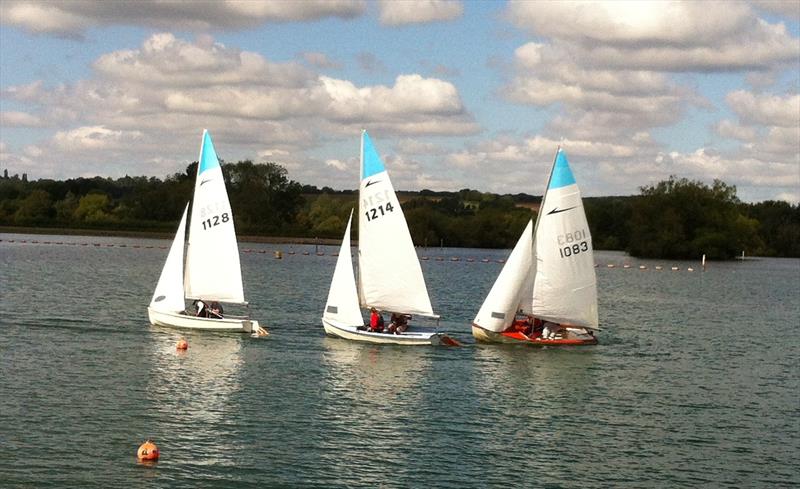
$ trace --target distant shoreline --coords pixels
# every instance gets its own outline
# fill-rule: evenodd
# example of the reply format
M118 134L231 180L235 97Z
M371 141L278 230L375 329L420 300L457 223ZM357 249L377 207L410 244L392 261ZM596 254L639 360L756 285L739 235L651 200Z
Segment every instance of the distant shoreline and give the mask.
M0 226L0 233L51 235L87 236L162 239L168 240L174 238L174 233L154 231L146 231L94 229L55 228L41 227ZM286 237L242 235L237 235L238 242L288 244L306 244L337 245L341 244L341 239L319 238Z

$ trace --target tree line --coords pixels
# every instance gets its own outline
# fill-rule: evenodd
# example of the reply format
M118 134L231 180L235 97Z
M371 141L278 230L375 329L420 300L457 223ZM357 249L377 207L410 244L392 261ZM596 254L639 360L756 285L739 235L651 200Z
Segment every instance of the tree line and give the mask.
M736 197L736 188L716 180L712 185L675 177L643 188L638 196L584 198L584 205L596 249L624 250L636 257L665 258L696 258L705 253L710 259L730 259L745 251L746 255L800 257L800 206L781 201L743 203ZM191 199L197 167L196 161L182 171L166 177L79 178L60 180L8 177L7 170L0 180L0 225L83 229L172 232L187 201ZM238 233L245 235L321 238L341 238L351 209L357 209L357 192L305 185L289 179L286 169L273 162L257 164L247 160L222 165ZM542 197L524 194L502 195L465 189L455 192L397 192L415 244L425 246L512 248L529 219L534 218Z

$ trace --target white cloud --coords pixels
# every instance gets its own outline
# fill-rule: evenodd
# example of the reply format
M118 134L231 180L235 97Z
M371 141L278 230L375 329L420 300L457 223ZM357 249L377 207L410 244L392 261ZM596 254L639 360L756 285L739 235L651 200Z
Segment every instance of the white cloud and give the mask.
M4 128L16 123L39 121L40 126L63 128L48 140L37 141L43 161L56 151L70 152L70 165L42 166L40 176L70 176L85 172L168 175L195 158L199 131L206 127L213 133L221 157L230 160L258 157L278 162L299 176L325 171L325 161L309 158L308 151L340 138L356 138L362 126L386 135L461 135L474 133L479 129L463 104L455 86L446 81L414 74L398 75L393 84L360 86L348 80L322 76L294 61L276 63L258 54L222 45L205 35L190 43L171 34L153 34L138 48L107 53L95 60L93 77L49 88L38 82L4 88L2 94L24 109L3 115ZM111 163L118 165L124 160L124 167L106 168ZM317 165L314 171L309 162Z
M516 0L509 3L505 16L512 23L537 35L552 38L576 48L570 53L582 64L595 67L665 71L722 71L752 69L768 69L778 63L793 62L800 54L800 47L783 24L771 24L758 18L746 2L711 1L701 2L675 2L653 1L626 2L612 1L532 2Z
M380 22L385 25L395 26L413 24L455 20L463 15L463 6L461 0L380 0Z
M35 127L39 126L43 123L39 117L26 112L14 111L5 111L0 113L0 126L13 127Z
M191 31L236 30L251 28L271 22L309 21L328 17L351 18L361 15L366 9L365 0L314 0L292 1L268 0L239 0L212 2L203 2L201 7L196 2L144 0L133 2L102 2L91 0L62 0L58 2L50 2L42 0L4 0L0 5L0 22L22 28L34 33L70 37L81 37L88 27L100 25L130 25Z
M728 94L726 100L729 106L733 109L743 122L747 123L790 128L800 126L800 95L796 94L792 95L782 96L767 94L755 94L741 89Z
M339 171L347 171L351 169L348 162L336 159L329 159L325 161L325 165L333 168Z
M792 0L750 0L753 5L757 8L762 9L768 12L784 16L791 19L796 22L800 22L800 3Z
M106 150L112 148L122 148L130 145L143 135L139 132L125 132L117 130L112 130L102 126L84 126L68 131L60 131L55 134L54 140L60 149L68 151L99 150Z
M303 60L307 63L311 65L319 68L328 69L339 69L343 66L339 63L330 59L326 54L318 52L305 52L300 55Z

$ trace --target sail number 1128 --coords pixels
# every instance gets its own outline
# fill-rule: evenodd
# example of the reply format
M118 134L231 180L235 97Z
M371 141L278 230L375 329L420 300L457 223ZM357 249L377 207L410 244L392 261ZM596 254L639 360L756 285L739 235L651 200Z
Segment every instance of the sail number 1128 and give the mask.
M221 223L227 223L230 219L228 213L222 213L221 216L219 215L212 216L208 219L202 221L202 225L204 230L206 230L218 225Z

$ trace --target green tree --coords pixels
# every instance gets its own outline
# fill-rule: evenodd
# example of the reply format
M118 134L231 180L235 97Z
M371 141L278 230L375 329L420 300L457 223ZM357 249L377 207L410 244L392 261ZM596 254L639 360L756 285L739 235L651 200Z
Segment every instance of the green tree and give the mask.
M705 253L710 259L730 259L743 249L758 246L756 231L757 223L741 215L735 186L730 186L718 180L710 187L700 182L672 177L653 186L642 187L640 196L633 200L631 211L631 234L627 251L634 256L665 258L696 258Z
M107 222L113 221L110 213L111 207L111 203L108 195L101 193L91 193L81 198L74 213L74 220L81 221L91 224Z
M14 215L14 220L17 225L29 225L42 224L50 220L53 214L52 203L50 196L46 191L40 190L33 190L28 196L21 200L20 204Z

